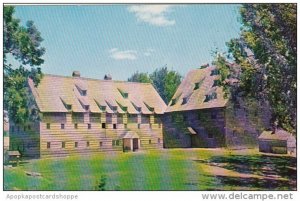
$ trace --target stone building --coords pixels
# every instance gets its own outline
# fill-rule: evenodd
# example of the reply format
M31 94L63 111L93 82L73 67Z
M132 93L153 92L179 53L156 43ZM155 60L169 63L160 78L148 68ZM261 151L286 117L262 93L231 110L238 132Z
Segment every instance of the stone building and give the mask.
M181 147L204 147L211 148L222 147L235 148L233 149L256 147L258 146L258 137L262 130L268 128L270 116L269 108L267 103L263 104L259 104L255 101L243 101L242 98L236 97L237 101L233 103L224 97L224 93L218 79L220 75L216 67L207 65L204 68L191 70L186 76L178 88L167 108L165 112L163 120L164 128L164 146L168 148Z
M28 89L33 98L32 104L29 107L33 116L37 116L36 120L20 125L10 121L10 150L19 150L22 156L33 157L42 157L106 151L131 151L151 149L159 149L163 147L163 141L161 117L167 107L164 102L151 84L116 81L112 80L111 76L106 76L105 80L92 79L80 77L80 73L77 70L72 77L58 76L54 75L45 75L38 86L36 88L32 80L28 79Z

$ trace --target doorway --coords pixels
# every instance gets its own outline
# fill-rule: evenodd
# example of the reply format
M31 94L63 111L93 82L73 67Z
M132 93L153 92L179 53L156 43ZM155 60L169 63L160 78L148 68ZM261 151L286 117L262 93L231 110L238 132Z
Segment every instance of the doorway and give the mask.
M134 138L132 139L133 141L133 151L135 151L139 149L139 145L138 138Z

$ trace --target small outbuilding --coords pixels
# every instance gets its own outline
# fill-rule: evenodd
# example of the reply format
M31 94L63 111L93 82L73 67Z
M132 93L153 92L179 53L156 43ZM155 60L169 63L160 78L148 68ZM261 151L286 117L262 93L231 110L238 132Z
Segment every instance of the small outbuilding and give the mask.
M296 152L296 138L290 133L286 131L281 129L278 129L274 131L263 131L261 135L259 137L259 151L261 152L279 154L292 154Z
M10 162L16 163L17 167L18 166L20 158L21 155L19 151L5 151L4 158L4 163L6 164Z

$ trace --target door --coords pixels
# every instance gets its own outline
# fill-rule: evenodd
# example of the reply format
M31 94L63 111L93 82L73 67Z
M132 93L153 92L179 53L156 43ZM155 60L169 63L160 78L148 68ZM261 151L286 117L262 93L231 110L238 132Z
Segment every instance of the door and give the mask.
M140 149L139 148L138 138L133 138L133 151Z

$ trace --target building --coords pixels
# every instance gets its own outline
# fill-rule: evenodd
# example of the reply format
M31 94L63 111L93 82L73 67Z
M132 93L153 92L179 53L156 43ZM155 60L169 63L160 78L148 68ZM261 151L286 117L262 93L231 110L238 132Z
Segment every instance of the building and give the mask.
M268 153L283 154L288 154L286 153L292 154L296 154L296 138L290 133L281 129L277 129L275 132L271 131L263 131L261 135L259 137L259 151L262 152Z
M90 79L81 77L79 72L75 71L72 77L59 76L53 75L45 75L38 86L36 88L32 80L28 79L28 89L33 98L29 106L32 116L36 116L35 121L30 121L22 126L10 121L10 142L11 150L19 150L22 156L33 157L42 157L106 151L131 151L151 149L159 149L163 147L163 141L161 117L167 106L151 84L119 81L113 81L111 76L106 76L104 80Z
M214 66L206 65L199 69L190 70L178 88L167 108L163 118L164 130L164 146L168 148L183 147L205 147L209 148L224 147L232 148L236 149L258 147L258 137L261 131L268 127L270 116L271 114L267 103L259 104L255 101L250 101L246 102L237 96L235 104L225 99L223 90L219 83L219 74L218 69Z

